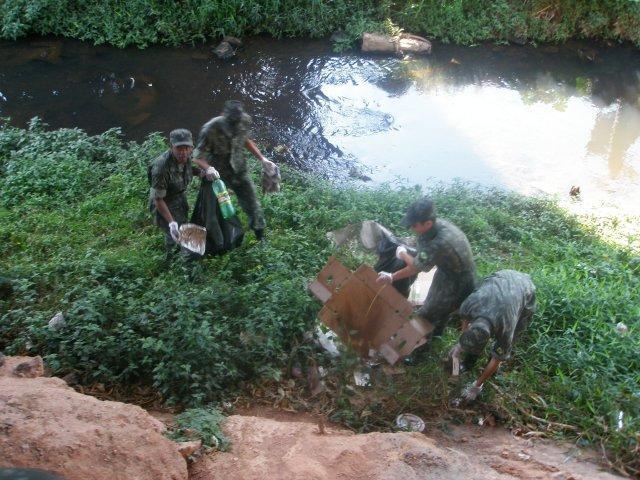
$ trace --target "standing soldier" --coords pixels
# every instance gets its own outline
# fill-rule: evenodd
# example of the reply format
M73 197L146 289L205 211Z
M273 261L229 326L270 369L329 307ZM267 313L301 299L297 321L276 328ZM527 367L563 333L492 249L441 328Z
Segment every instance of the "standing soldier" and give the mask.
M441 336L447 324L450 314L456 311L464 300L475 289L475 265L469 241L463 232L453 224L445 220L437 219L433 202L426 196L411 205L402 221L404 225L410 227L413 232L417 234L417 255L412 257L404 246L399 246L396 251L397 258L405 262L405 267L393 273L379 272L378 283L391 283L414 276L421 271L430 271L435 265L437 269L427 296L421 308L417 311L417 315L434 326L433 336Z
M463 393L463 400L469 402L475 400L482 390L484 382L496 372L501 363L509 358L513 343L528 325L535 311L535 287L528 275L512 270L501 270L486 278L481 284L461 305L460 311L463 321L463 332L458 342L450 352L450 357L458 359L464 354L462 366L465 370L470 370L479 358L490 338L494 338L491 359L477 380L468 386Z
M200 132L196 149L194 153L195 162L203 168L210 168L209 165L213 165L226 185L234 191L238 199L239 204L249 217L249 226L254 230L257 240L262 240L266 224L263 212L257 196L255 187L248 173L246 161L244 157L244 148L248 149L256 159L260 161L265 172L270 175L276 172L276 165L264 157L249 136L251 117L245 113L241 102L232 100L225 103L223 114L212 119L203 126Z
M184 129L175 129L170 134L170 149L157 157L149 167L148 174L150 185L150 211L155 214L155 222L158 227L165 232L165 246L167 259L171 258L175 252L177 243L179 239L179 226L187 221L189 208L186 194L186 190L193 178L194 171L190 163L191 156L193 149L193 141L191 131ZM215 173L214 169L203 163L204 171L211 180Z

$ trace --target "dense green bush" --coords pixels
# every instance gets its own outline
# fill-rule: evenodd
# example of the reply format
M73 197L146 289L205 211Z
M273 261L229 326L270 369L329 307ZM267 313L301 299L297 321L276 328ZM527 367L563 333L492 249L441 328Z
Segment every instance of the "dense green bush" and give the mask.
M123 1L31 0L6 0L0 4L0 37L14 39L31 34L54 34L123 47L129 45L143 47L157 43L176 45L214 39L224 35L244 35L267 34L275 36L326 36L339 29L345 30L352 41L366 29L386 30L389 22L407 30L434 38L468 44L484 40L507 40L562 41L572 37L628 40L640 45L640 3L635 0L597 0L589 1L567 0L494 0L483 2L471 0L381 0L335 0L329 1L307 0L189 0L181 2L140 0Z
M26 131L3 123L0 131L0 275L13 281L13 297L0 301L0 348L7 353L42 354L57 375L74 372L84 384L151 385L169 402L198 406L219 398L243 384L278 375L300 349L304 333L312 329L319 304L304 289L332 252L324 233L352 221L375 219L402 233L397 223L409 202L421 193L416 189L364 188L347 185L336 186L286 169L282 193L262 199L269 224L269 244L260 247L251 236L242 247L222 257L205 260L192 273L179 262L167 266L163 259L162 236L151 223L146 209L147 193L146 165L165 145L156 134L143 143L124 143L116 129L92 138L76 128L48 131L35 119ZM517 417L525 411L548 420L577 426L577 435L585 442L603 442L612 454L631 468L638 468L636 435L640 427L640 269L636 251L609 243L551 202L462 184L430 187L441 215L457 223L469 236L482 274L505 268L515 268L530 273L538 287L539 309L530 331L495 384L518 403L505 402ZM406 374L407 389L396 386L395 397L417 409L417 399L447 393L424 380L439 368L434 361ZM68 325L57 332L47 327L47 322L57 311L63 311ZM619 320L629 325L630 334L620 335L614 329ZM624 411L623 426L619 430L617 415ZM382 413L392 418L397 412Z

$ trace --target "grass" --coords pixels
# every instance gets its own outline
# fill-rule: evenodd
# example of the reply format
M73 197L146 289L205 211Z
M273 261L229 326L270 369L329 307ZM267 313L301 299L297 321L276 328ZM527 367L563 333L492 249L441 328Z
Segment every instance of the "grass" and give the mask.
M330 416L358 430L389 428L396 414L408 410L418 414L444 408L456 389L443 375L438 362L457 337L452 328L424 362L391 381L382 379L374 394L365 396L348 388L350 365L328 363L304 335L314 328L319 304L304 288L333 251L324 233L355 221L374 218L402 235L398 222L409 203L423 193L417 188L364 188L353 185L336 185L285 168L283 192L262 199L269 225L269 244L259 247L250 235L244 246L227 255L202 261L191 280L183 264L164 264L162 236L151 223L146 207L147 190L146 164L166 147L162 138L153 134L143 143L125 143L117 129L92 137L77 129L48 130L35 118L25 131L3 121L0 132L0 272L13 283L14 296L0 301L0 348L8 354L41 354L57 376L73 372L83 384L153 387L167 403L197 408L272 381L282 390L288 367L294 364L325 363L338 381L330 385ZM640 263L637 249L607 240L597 225L585 226L584 220L567 214L550 201L462 184L428 187L441 215L459 225L469 236L481 275L509 267L529 273L538 287L539 309L529 331L484 398L502 419L534 428L560 430L580 443L603 447L612 464L637 475L640 421ZM54 332L46 322L58 311L64 312L67 326ZM629 334L619 335L614 327L620 320L629 326ZM355 266L358 258L339 252L344 261ZM621 429L618 424L618 412L624 412ZM638 236L627 243L637 245Z
M630 41L640 46L640 3L636 0L594 0L589 2L572 0L494 0L483 2L468 0L337 0L329 1L307 0L189 0L178 3L165 1L133 0L126 2L114 0L80 2L72 0L6 0L0 4L0 38L13 40L29 35L58 35L122 47L133 45L143 48L153 44L175 45L197 43L227 35L239 36L265 34L280 37L324 37L342 29L347 35L338 48L349 46L365 31L377 30L388 31L401 29L444 41L471 44L482 41L511 41L558 42L573 38L595 38L614 41Z

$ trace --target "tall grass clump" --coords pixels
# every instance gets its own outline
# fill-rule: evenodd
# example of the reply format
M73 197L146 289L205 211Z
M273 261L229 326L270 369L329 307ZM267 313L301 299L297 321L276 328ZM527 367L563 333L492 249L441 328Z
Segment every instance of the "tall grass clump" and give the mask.
M35 118L27 129L15 128L5 121L0 128L0 274L13 282L13 295L0 301L0 349L9 354L41 354L56 375L74 373L84 385L150 386L166 401L196 408L264 379L277 379L300 351L306 331L314 330L319 303L306 292L306 286L333 252L325 234L348 223L368 219L377 220L402 234L398 221L409 203L423 193L417 188L339 186L285 168L283 192L262 198L269 225L267 245L256 244L250 234L244 246L223 256L204 260L192 271L179 262L164 263L161 233L152 224L147 209L146 164L167 146L155 133L142 143L125 143L117 129L92 137L77 129L48 130ZM638 434L640 423L640 264L638 251L606 240L591 226L559 209L553 202L464 184L429 187L440 214L456 223L468 234L482 275L507 267L530 273L538 288L539 308L530 329L493 385L493 400L513 420L546 428L555 425L584 444L602 445L611 461L632 473L638 470ZM390 420L402 407L421 414L421 401L446 406L448 389L439 385L437 357L449 348L456 334L452 329L427 363L407 369L407 374L394 379L393 406L376 412ZM47 327L48 320L60 310L67 324L59 331ZM619 334L614 327L621 321L629 327L628 334ZM355 425L353 416L343 407L342 419ZM372 426L370 414L361 426Z
M28 35L58 35L123 47L130 45L145 47L152 44L179 45L219 38L223 35L247 35L266 34L278 37L321 37L330 35L337 30L344 30L352 41L365 30L385 30L385 24L391 23L402 29L441 40L469 44L486 40L511 41L564 41L570 38L597 38L616 41L630 41L640 46L640 3L635 0L596 0L588 1L562 0L493 0L481 2L470 0L398 0L335 0L331 1L297 0L189 0L181 2L138 0L122 1L32 0L5 0L0 5L0 38L15 39Z

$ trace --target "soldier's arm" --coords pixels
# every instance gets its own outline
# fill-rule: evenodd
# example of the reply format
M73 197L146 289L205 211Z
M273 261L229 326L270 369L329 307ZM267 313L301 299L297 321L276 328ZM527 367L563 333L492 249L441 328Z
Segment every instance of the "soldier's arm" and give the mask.
M164 199L165 198L168 186L168 180L163 170L157 166L152 170L151 181L151 195L154 201L157 210L168 223L170 223L174 221L171 213Z
M483 385L486 380L493 376L498 369L502 361L494 357L493 356L481 374L476 381L475 385L479 387Z
M407 278L416 275L420 270L416 268L413 264L409 265L408 265L401 269L393 273L391 278L393 282Z
M164 199L165 198L156 198L154 199L156 207L158 211L167 222L168 223L170 223L174 221L174 220L170 211Z
M205 153L209 146L208 131L206 128L203 128L199 134L197 143L192 155L192 162L196 164L200 168L205 171L210 167L210 166L204 158Z
M256 159L262 163L263 163L267 160L266 159L262 154L257 146L253 141L252 139L247 138L245 142L245 146L249 151Z

